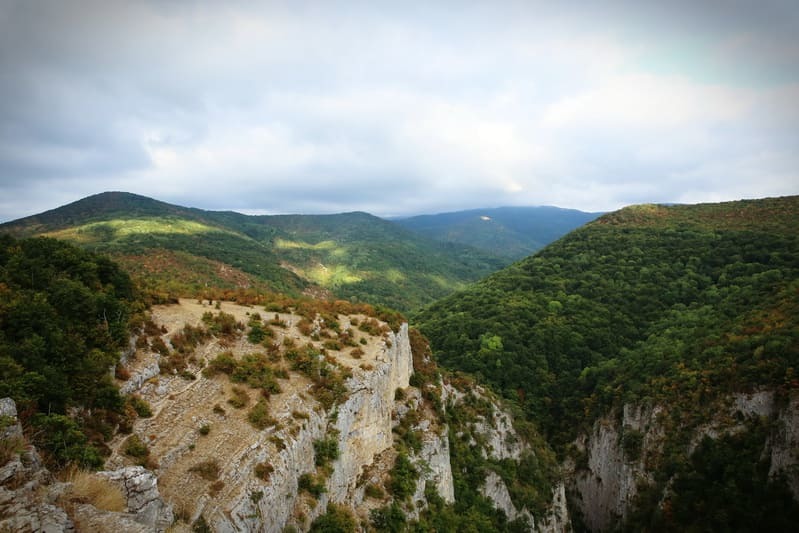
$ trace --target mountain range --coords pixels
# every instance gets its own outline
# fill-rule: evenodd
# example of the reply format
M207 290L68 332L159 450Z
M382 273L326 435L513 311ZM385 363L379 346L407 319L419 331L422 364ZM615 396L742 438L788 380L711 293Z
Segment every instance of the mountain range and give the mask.
M439 241L466 244L515 261L529 255L573 230L593 220L602 214L548 206L535 207L505 207L469 210L396 219L397 223L415 232Z
M183 295L218 289L282 292L295 295L303 292L384 305L406 311L430 302L506 266L524 245L518 243L526 212L532 220L527 241L544 242L567 232L580 217L577 212L547 208L554 221L560 211L568 214L569 224L554 223L547 228L538 211L512 210L513 216L497 215L514 231L505 251L491 238L479 240L427 238L424 231L413 231L412 219L397 223L360 212L325 215L297 215L251 216L229 211L210 211L182 207L124 192L106 192L46 212L0 225L0 231L20 237L43 235L67 240L89 249L111 255L131 272L141 284L168 294ZM462 227L462 219L451 214L430 216L436 228ZM496 226L500 232L507 232L504 226Z
M792 531L799 520L799 273L799 196L695 205L637 205L601 215L515 263L462 243L443 243L365 213L257 217L184 208L125 193L106 193L0 227L19 237L42 235L73 241L85 250L55 240L0 237L0 386L3 436L1 458L22 474L38 462L23 458L25 438L31 439L54 469L76 464L124 468L102 476L159 476L165 492L158 509L194 528L349 531L358 527L378 531ZM169 305L146 306L125 270L152 290L195 296ZM57 500L54 489L29 490L32 508ZM400 314L364 301L410 310L410 329ZM35 519L5 512L0 501L1 520ZM21 499L24 482L4 485ZM219 300L239 293L249 297L237 303ZM480 210L479 223L492 221L490 210ZM24 436L11 400L21 407ZM92 250L113 255L123 269ZM133 464L145 465L152 473L131 470Z

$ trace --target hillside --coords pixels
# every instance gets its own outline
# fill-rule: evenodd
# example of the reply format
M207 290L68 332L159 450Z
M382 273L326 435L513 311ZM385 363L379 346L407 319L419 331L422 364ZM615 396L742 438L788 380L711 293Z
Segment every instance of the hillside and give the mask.
M108 259L53 239L15 240L0 236L0 442L0 531L343 531L559 531L568 527L564 487L557 479L554 458L532 426L518 420L497 397L465 376L440 375L424 338L398 315L363 304L271 296L250 304L190 299L144 309L128 277Z
M20 237L43 235L65 240L114 257L146 288L175 295L210 294L214 291L280 292L297 295L302 292L327 295L385 305L402 310L416 308L497 270L506 262L493 255L459 244L438 243L414 234L396 225L365 213L352 213L322 216L250 216L232 212L215 212L179 207L129 193L114 192L99 194L41 214L0 225L0 231Z
M421 235L439 241L465 244L515 261L527 256L582 225L598 217L601 213L588 213L571 209L564 209L548 206L537 207L506 207L479 209L429 215L423 215L395 220L397 223Z
M602 489L582 480L573 486L583 499L572 504L586 515L586 523L594 530L611 526L611 515L630 513L629 527L646 528L730 527L729 516L744 516L751 525L769 519L755 503L743 508L739 501L758 502L767 489L779 492L769 481L780 463L757 463L778 439L778 410L797 397L799 349L799 196L690 206L633 206L604 216L557 241L540 252L426 308L415 318L444 366L474 373L521 404L563 458L573 460L576 480L601 478L593 453L596 440L613 427L622 440L620 421L637 428L626 442L627 461L647 457L642 477L622 491L616 478L619 501L636 500L636 504L601 509L590 507L603 491L611 490L607 479ZM707 445L705 460L720 461L731 445L749 446L751 463L735 466L744 470L700 474L719 477L729 487L710 501L708 478L697 485L695 446L707 433L707 426L717 427ZM738 418L719 418L737 403L750 401L735 397L766 390L777 403L763 411L770 425L763 427L750 408L739 408ZM692 516L691 497L727 515ZM737 422L745 445L723 436ZM663 492L670 483L686 487L684 494ZM669 515L659 514L664 496L671 506ZM796 512L795 504L784 504L782 517ZM794 494L799 497L799 483L793 478Z

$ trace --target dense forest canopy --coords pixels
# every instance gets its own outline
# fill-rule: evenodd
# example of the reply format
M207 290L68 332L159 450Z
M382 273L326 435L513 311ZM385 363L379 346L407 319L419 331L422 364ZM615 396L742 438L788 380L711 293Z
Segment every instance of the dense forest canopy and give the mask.
M783 406L799 392L799 233L799 197L691 206L634 206L602 217L522 261L427 308L415 317L443 365L472 373L518 403L562 459L570 459L578 471L588 468L586 453L574 442L578 434L587 434L598 417L621 416L622 405L664 406L658 419L664 437L657 452L644 458L652 478L641 483L626 520L615 525L629 531L720 530L759 529L788 531L799 517L799 509L783 477L770 475L768 444L782 430L779 421L736 415L737 430L716 440L705 437L695 449L691 443L696 431L722 413L730 412L730 394L769 390ZM643 433L622 429L619 438L627 460L636 460L641 451ZM577 530L583 528L579 513L573 516Z
M114 384L111 371L129 340L129 318L141 307L129 276L109 259L52 239L40 238L20 240L0 235L0 396L14 398L25 419L41 430L37 433L46 442L37 442L53 454L54 460L73 461L97 467L101 462L96 450L86 445L87 438L79 423L65 415L68 408L95 412L92 422L99 422L108 414L119 413L123 407L123 400Z
M758 386L797 387L795 372L799 362L799 240L794 223L799 219L799 197L694 206L635 206L603 217L561 239L535 255L425 309L416 318L441 361L448 366L477 374L508 396L517 399L558 447L570 441L578 430L612 407L635 400L699 402L731 391L750 390Z

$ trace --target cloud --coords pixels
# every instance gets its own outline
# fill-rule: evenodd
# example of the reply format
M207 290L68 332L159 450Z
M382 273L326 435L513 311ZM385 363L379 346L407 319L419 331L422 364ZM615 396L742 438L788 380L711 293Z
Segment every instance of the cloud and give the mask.
M379 214L403 214L508 204L552 204L594 210L612 209L629 202L727 199L799 192L793 169L799 168L799 49L792 30L799 8L785 1L704 7L689 3L618 2L609 7L509 1L500 6L478 3L292 3L100 2L52 3L19 1L0 5L0 197L0 220L30 214L103 190L128 190L172 202L206 208L298 212L370 211Z

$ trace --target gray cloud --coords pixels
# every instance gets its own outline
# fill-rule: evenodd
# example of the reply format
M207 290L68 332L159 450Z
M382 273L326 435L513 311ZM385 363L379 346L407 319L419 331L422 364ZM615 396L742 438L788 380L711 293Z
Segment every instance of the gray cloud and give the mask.
M645 201L703 201L799 193L799 49L794 36L799 10L793 2L773 1L757 3L619 2L599 7L544 2L363 4L348 2L252 3L152 2L10 2L0 7L0 221L34 213L104 190L126 190L185 205L275 213L365 210L379 214L405 214L508 204L552 204L597 211Z

